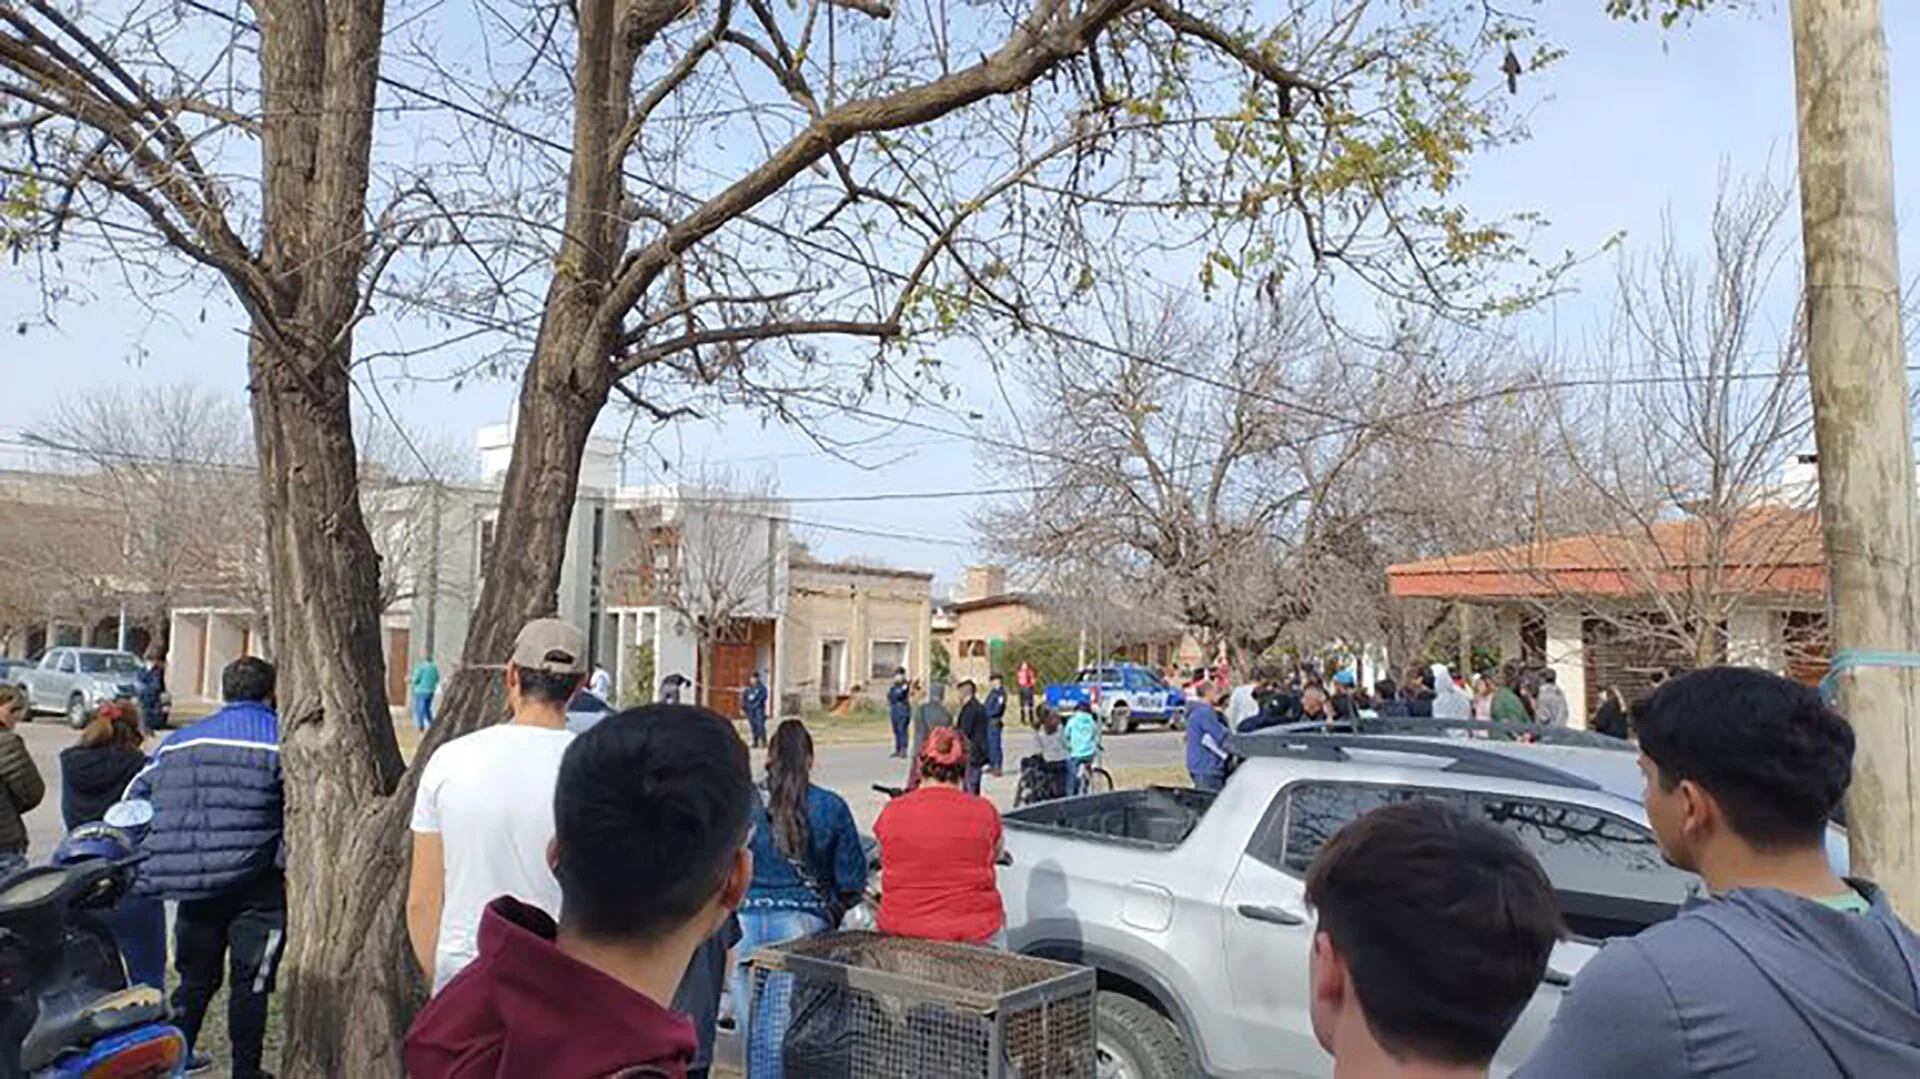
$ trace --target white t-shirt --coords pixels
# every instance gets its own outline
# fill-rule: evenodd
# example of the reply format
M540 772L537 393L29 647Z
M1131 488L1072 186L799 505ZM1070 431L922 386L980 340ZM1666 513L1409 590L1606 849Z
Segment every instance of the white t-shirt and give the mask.
M477 955L477 931L486 904L508 894L558 917L561 897L546 856L554 832L553 803L557 774L563 754L575 735L568 731L505 723L456 738L435 751L423 773L410 826L414 832L440 834L443 846L444 898L436 950L433 991L437 991Z
M1237 729L1240 722L1258 714L1260 710L1260 705L1256 696L1254 683L1247 683L1234 688L1229 697L1226 720L1229 727Z

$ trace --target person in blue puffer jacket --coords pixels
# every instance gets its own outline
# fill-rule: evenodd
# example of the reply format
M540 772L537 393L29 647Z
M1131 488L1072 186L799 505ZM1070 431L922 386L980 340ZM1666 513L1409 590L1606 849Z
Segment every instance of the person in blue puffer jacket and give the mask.
M225 705L219 712L168 737L127 787L126 798L150 801L155 810L137 891L178 902L175 923L175 966L179 981L172 1000L175 1018L191 1049L232 954L228 1015L235 1079L258 1079L270 996L284 942L286 909L282 836L284 803L273 665L256 657L241 657L228 665L221 676Z

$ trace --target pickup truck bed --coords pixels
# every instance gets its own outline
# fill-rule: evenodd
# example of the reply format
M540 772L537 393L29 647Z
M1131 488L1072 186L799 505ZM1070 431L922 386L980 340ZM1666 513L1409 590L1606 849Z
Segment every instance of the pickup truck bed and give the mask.
M1155 787L1045 802L1011 811L1003 817L1006 824L1016 828L1059 833L1070 832L1082 836L1157 850L1172 850L1188 837L1213 803L1214 794L1185 788Z

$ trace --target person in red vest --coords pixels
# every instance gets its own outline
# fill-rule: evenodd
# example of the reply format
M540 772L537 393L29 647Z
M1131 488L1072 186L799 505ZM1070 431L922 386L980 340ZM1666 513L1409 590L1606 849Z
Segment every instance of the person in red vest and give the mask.
M1016 671L1016 682L1019 692L1021 707L1021 714L1023 722L1030 726L1034 723L1035 689L1035 674L1030 664L1023 660Z

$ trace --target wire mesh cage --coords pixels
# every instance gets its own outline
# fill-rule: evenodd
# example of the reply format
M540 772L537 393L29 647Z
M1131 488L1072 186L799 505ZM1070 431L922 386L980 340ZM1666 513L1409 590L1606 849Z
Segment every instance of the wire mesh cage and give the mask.
M1082 1079L1095 1075L1095 973L1090 969L971 946L859 932L837 932L762 948L754 953L745 1027L747 1074L752 1079Z

